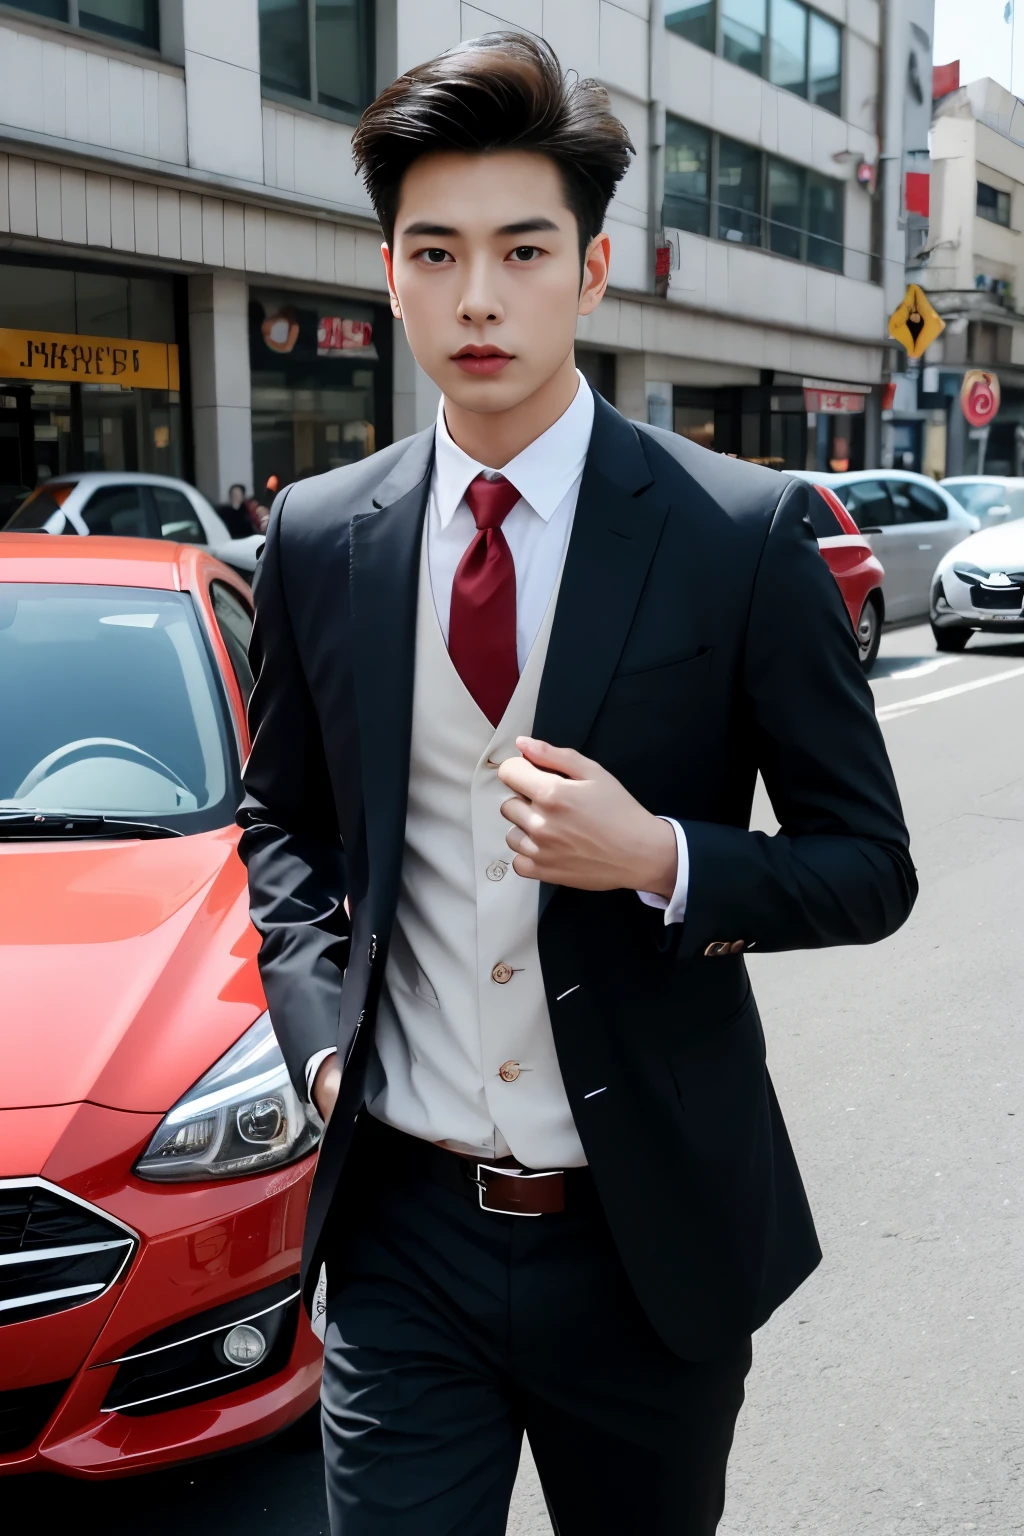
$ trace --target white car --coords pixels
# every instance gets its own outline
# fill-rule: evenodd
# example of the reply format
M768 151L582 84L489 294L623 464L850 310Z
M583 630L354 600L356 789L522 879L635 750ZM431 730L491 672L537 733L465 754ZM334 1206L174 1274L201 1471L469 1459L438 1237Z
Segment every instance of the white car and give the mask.
M932 587L930 617L937 648L941 651L962 651L973 632L1011 633L1024 632L1024 520L1011 520L980 530L948 552L938 565Z
M944 485L911 471L877 469L834 474L811 471L787 471L793 476L831 488L845 505L885 570L885 609L887 622L910 620L928 615L931 586L937 560L981 526L978 518L966 510Z
M52 477L32 491L3 526L3 532L45 532L54 534L105 535L154 538L203 546L250 580L265 539L261 533L234 540L222 518L200 492L181 479L127 470L123 472L72 472Z
M968 512L978 518L982 528L992 525L1024 517L1024 478L989 475L947 477L941 483Z

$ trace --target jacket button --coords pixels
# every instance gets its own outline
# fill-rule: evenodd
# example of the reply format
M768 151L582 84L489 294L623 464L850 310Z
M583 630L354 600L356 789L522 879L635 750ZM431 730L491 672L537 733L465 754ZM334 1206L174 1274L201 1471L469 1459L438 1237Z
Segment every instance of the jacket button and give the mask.
M496 983L502 985L506 984L511 978L513 974L512 968L506 962L499 962L493 968L491 972L491 979Z
M519 1063L515 1061L510 1060L503 1063L499 1069L499 1075L504 1082L514 1082L520 1074L521 1069Z
M485 874L489 881L498 882L502 880L507 872L508 865L505 861L495 860L486 867Z

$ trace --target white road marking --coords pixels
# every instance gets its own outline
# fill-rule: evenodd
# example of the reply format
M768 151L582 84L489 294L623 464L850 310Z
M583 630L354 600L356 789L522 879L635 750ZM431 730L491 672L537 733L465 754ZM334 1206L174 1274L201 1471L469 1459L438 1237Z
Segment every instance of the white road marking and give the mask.
M942 668L962 661L965 658L958 656L947 656L923 661L871 680L873 684L899 680L903 680L928 675Z
M897 701L879 708L876 713L880 720L894 718L903 713L911 711L921 705L939 701L981 688L1018 677L1024 676L1024 666L1020 666L931 693L904 700Z

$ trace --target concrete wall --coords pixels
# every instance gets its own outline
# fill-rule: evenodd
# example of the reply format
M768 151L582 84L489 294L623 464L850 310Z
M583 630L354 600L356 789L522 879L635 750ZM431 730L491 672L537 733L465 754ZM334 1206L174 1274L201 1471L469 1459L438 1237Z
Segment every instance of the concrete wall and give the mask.
M76 152L85 147L179 167L187 162L185 79L180 66L118 50L116 44L34 25L30 18L4 16L0 22L0 128Z

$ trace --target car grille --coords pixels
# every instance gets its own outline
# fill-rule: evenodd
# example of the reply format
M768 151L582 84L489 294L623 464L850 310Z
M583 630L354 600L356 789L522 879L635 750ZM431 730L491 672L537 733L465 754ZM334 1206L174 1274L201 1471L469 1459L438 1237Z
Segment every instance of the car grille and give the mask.
M0 1326L59 1312L98 1298L116 1281L135 1252L139 1240L131 1230L88 1203L39 1178L0 1180Z
M0 1455L13 1453L24 1449L37 1439L52 1416L69 1383L63 1381L0 1392Z
M971 602L976 609L988 610L1021 611L1024 590L1017 586L990 588L978 585L971 588Z

